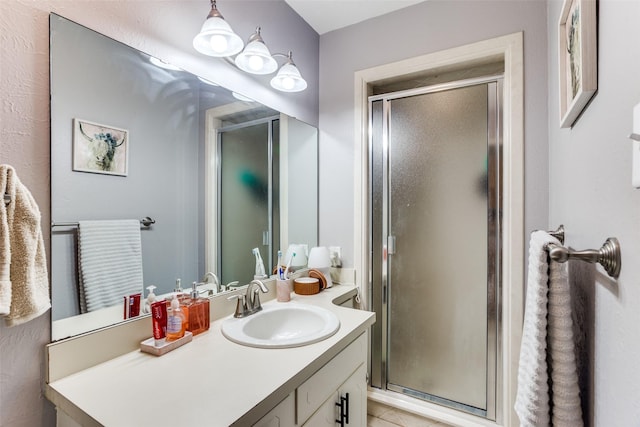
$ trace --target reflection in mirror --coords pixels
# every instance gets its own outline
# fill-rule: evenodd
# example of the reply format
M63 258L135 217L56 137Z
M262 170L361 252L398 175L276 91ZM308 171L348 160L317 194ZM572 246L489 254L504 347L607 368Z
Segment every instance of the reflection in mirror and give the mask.
M238 99L230 91L163 62L152 63L150 56L52 13L50 26L51 56L51 211L52 339L57 340L124 320L124 297L154 284L157 296L172 292L179 277L186 288L209 272L217 274L223 284L237 280L243 285L252 279L255 265L251 249L258 246L269 270L276 250L296 239L313 246L317 244L317 130L256 102ZM236 136L236 146L226 139L234 130L249 129L258 122L270 129L260 137L269 143L259 149L242 136ZM308 134L300 143L284 132L295 128L308 129ZM119 238L108 221L115 221L118 228L128 225ZM225 233L229 234L229 251L239 256L226 255ZM89 224L104 227L91 237ZM139 221L147 216L156 222L146 227ZM260 170L245 169L250 162L260 163ZM234 180L239 187L226 189L221 185ZM239 205L241 198L253 200L254 205ZM143 270L140 279L135 278L136 264ZM302 214L295 209L309 209L314 215ZM255 231L244 240L250 225ZM129 253L122 259L124 243ZM81 129L73 123L87 122ZM297 151L308 151L303 159ZM98 306L89 302L98 297Z
M209 267L215 262L224 284L234 279L246 284L253 279L255 261L252 253L246 248L258 248L268 270L277 263L277 253L280 248L284 251L290 243L302 242L315 247L317 240L317 229L308 225L317 223L317 128L282 115L229 125L211 118L210 122L220 126L211 130L211 135L215 134L216 150L211 153L210 165L221 165L210 173L218 183L211 188L210 199L218 201L219 210L212 215L207 214L206 219L217 218L218 223L212 227L213 233L208 243L212 252L221 254L212 258ZM215 115L212 108L206 115ZM288 226L280 227L281 222Z

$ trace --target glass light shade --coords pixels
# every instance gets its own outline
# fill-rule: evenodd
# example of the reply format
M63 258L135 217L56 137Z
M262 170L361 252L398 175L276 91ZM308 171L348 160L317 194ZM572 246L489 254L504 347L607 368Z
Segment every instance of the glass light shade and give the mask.
M205 21L199 34L194 37L193 44L194 48L199 52L205 55L217 57L225 57L235 55L243 49L244 44L241 38L235 34L227 22L222 17L214 16L209 18Z
M271 81L271 86L278 90L286 92L297 92L305 90L307 87L307 82L302 78L298 69L292 62L286 62L280 69L275 77Z
M269 50L265 44L257 39L248 43L243 52L238 55L235 59L236 65L243 71L253 74L269 74L275 72L277 68L277 62L271 55Z

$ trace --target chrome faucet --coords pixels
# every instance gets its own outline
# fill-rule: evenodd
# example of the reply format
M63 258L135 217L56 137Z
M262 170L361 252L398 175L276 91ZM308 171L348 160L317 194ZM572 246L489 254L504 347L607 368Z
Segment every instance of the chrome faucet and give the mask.
M245 317L255 313L262 309L259 297L259 291L266 293L269 291L262 281L256 279L250 282L247 286L246 294L240 294L234 295L228 298L229 300L233 299L237 299L236 310L233 317L240 318Z
M213 283L215 284L216 293L220 293L222 291L220 283L218 277L212 272L208 272L201 278L200 282L203 284L208 284L209 282L209 278L213 279Z

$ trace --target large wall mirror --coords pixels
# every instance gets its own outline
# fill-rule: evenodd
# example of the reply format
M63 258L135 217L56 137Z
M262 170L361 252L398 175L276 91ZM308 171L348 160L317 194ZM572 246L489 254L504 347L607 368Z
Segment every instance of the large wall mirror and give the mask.
M50 18L51 116L51 220L52 339L57 340L124 321L123 298L134 291L146 294L145 287L153 285L158 296L173 291L179 278L185 288L202 279L208 271L216 273L223 285L237 280L241 286L252 279L256 262L251 250L258 246L268 271L274 264L277 251L292 243L317 246L318 230L317 129L148 55L52 13ZM128 242L114 255L108 245L117 238ZM131 259L141 262L141 277L129 272ZM110 304L90 304L92 298L109 294ZM141 220L148 217L155 222L147 226ZM131 233L131 223L141 225Z

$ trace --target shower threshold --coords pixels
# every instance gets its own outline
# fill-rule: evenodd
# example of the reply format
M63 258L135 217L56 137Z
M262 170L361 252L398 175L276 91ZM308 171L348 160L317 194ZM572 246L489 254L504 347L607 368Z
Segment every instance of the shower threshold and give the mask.
M490 420L480 413L471 413L467 411L424 399L408 394L392 390L383 390L376 388L369 387L368 394L368 399L371 405L375 407L378 404L430 420L448 424L452 426L479 427L496 426L495 421ZM371 412L374 416L377 414Z

